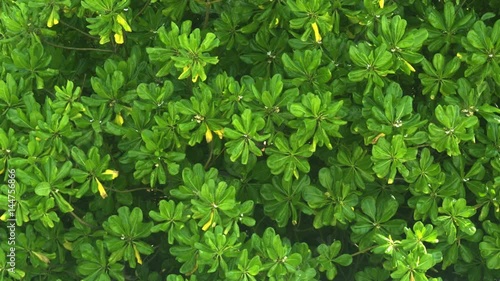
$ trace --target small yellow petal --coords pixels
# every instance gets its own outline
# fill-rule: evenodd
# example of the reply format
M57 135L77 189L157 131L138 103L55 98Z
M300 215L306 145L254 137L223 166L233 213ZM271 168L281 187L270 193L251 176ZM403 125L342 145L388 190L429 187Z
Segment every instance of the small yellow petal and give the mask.
M380 8L384 8L385 1L383 0L379 0L379 6Z
M207 143L209 143L213 140L213 136L211 131L208 127L207 125L206 127L206 131L205 136Z
M193 75L192 82L196 82L199 76L197 73L194 77Z
M456 56L460 59L462 59L463 58L462 54L459 53L458 52Z
M119 173L119 172L115 170L107 169L104 173L103 171L103 175L112 175L112 179L114 179L118 177Z
M212 226L214 215L214 210L212 209L210 214L210 218L208 222L203 225L202 229L203 231L207 231L210 227L211 226Z
M0 215L0 220L5 222L7 220L7 216L8 214L6 211L1 217Z
M95 178L98 185L98 190L100 194L100 196L104 199L108 196L103 185L102 184L97 178Z
M222 139L223 137L224 130L223 128L219 130L215 130L214 132L218 135L219 139Z
M137 261L137 263L142 265L143 263L143 262L140 255L139 251L138 251L136 246L134 243L133 246L135 257Z
M120 126L122 126L124 122L123 115L122 117L121 113L118 113L115 117L115 123Z
M311 25L314 32L316 42L318 43L322 41L322 38L319 32L319 30L318 26L316 22L313 22Z
M125 18L126 17L121 14L118 14L116 17L116 21L123 27L125 31L130 32L132 31L131 28L127 22Z
M122 34L120 33L115 33L114 36L115 42L118 44L122 44L124 43L124 39Z

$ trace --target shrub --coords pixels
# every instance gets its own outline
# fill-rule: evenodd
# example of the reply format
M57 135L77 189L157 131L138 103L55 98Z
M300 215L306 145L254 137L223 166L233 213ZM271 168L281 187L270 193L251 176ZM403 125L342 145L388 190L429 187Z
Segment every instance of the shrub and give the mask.
M379 280L498 280L500 273L500 67L500 23L496 1L334 0L21 0L3 1L0 7L0 134L1 214L0 280L354 280L358 281Z

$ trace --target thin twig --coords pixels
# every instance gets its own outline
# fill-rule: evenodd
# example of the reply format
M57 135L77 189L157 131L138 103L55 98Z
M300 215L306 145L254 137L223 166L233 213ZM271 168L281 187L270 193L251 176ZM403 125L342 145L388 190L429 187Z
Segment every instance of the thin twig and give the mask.
M95 51L102 52L113 53L113 51L111 50L105 49L89 48L85 48L71 47L55 44L44 40L43 42L54 47L65 49L81 51Z
M86 222L72 211L70 212L69 212L72 216L82 224L92 229L93 228L94 228L96 227L91 225Z
M109 190L120 193L125 193L138 191L145 190L149 192L150 192L154 189L152 188L138 188L126 190L119 190L110 188L106 188Z
M375 245L371 246L367 248L364 249L350 255L353 257L357 255L359 255L367 252L377 247L379 245Z
M144 12L146 8L150 5L150 0L148 0L146 3L141 9L134 17L132 20L133 21L135 21L136 18Z
M99 37L93 36L73 26L63 21L60 21L61 24L66 26L86 36L93 39L99 39Z

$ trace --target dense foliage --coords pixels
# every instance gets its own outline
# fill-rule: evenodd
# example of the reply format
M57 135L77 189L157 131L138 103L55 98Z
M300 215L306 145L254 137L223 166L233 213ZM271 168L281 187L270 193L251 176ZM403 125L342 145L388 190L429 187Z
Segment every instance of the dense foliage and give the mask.
M136 0L2 0L0 8L0 220L0 280L171 280L337 280L376 281L500 280L500 20L497 0Z

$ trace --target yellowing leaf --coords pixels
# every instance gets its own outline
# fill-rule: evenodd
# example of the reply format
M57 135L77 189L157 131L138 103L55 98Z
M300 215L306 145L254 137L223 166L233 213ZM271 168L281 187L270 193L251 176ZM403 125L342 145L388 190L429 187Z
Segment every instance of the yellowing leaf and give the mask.
M143 262L140 255L139 251L138 251L136 246L134 243L133 246L135 256L137 263L142 265Z
M219 129L221 130L216 130L214 131L218 136L220 140L221 138L222 140L223 136L224 129Z
M322 38L319 32L319 30L318 26L316 22L313 22L311 25L314 32L316 42L318 43L322 41Z
M197 73L194 77L193 75L192 82L196 82L199 76Z
M203 231L207 231L212 224L213 222L214 214L214 210L211 210L210 217L209 221L203 225L202 229Z
M73 250L72 245L72 243L66 240L65 240L63 244L63 247L69 251L72 251Z
M32 251L33 254L40 260L46 264L50 263L50 259L46 256L43 254L38 252Z
M95 179L98 185L98 190L100 194L100 196L104 199L108 196L103 185L102 184L96 177Z
M209 143L213 140L213 136L211 131L208 126L207 124L206 129L207 129L205 135L205 136L207 143Z
M379 6L380 8L384 8L384 2L386 1L382 0L379 0Z
M405 60L403 60L405 64L410 70L411 72L415 72L416 71L412 65Z
M115 33L114 36L115 42L118 44L122 44L124 43L124 39L122 34L120 33Z
M127 22L125 18L126 17L121 14L118 14L116 17L116 21L122 26L125 31L130 32L132 31L131 28Z
M107 169L106 171L101 174L106 175L112 175L112 179L114 179L118 177L119 173L119 172L115 170Z
M121 113L118 113L115 117L115 123L120 126L122 126L124 122L123 115L122 117Z

